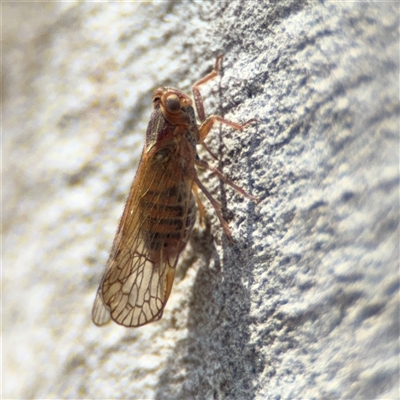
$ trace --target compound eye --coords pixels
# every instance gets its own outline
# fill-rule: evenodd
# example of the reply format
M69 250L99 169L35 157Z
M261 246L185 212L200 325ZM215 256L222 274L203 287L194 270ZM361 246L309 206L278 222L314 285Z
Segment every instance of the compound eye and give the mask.
M167 111L174 113L180 110L180 101L178 96L174 94L171 94L167 97L166 102L166 107Z

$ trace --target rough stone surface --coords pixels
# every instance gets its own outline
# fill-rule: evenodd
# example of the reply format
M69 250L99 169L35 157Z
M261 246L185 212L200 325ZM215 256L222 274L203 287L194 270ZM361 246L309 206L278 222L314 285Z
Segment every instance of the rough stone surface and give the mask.
M223 399L398 399L399 395L399 10L397 3L269 1L114 3L3 3L3 388L2 398ZM201 174L205 183L222 203L236 244L232 246L226 240L210 206L206 227L197 226L190 244L182 255L173 291L161 321L138 329L125 329L114 324L100 329L91 324L90 310L141 149L151 106L151 92L160 85L173 85L189 92L191 83L208 73L217 54L225 53L222 75L204 88L207 110L240 122L256 116L258 123L239 133L225 128L215 128L207 143L219 154L219 167L237 183L262 200L256 206L207 174Z

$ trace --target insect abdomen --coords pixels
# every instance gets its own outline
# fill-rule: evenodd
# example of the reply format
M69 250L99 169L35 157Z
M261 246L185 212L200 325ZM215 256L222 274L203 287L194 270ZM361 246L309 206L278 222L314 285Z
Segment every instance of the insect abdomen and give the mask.
M180 184L159 192L149 190L141 199L142 204L147 211L142 230L143 234L146 236L145 240L154 251L164 248L164 250L175 254L180 252L186 244L190 232L194 224L196 211L194 199L189 186L185 181Z

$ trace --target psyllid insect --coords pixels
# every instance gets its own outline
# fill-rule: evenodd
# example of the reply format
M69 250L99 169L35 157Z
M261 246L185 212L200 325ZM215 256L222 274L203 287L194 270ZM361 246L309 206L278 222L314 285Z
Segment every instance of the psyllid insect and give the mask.
M220 206L199 180L195 166L209 169L223 181L245 196L256 202L256 198L247 193L228 179L218 170L209 166L207 162L200 160L196 152L196 145L200 144L210 151L204 142L214 123L219 122L240 131L254 120L241 124L213 115L206 119L199 87L217 75L222 56L219 56L212 72L194 84L192 90L197 114L201 124L197 124L194 110L191 99L181 91L168 87L161 87L153 93L153 109L147 129L146 140L139 165L115 237L105 272L98 289L92 311L92 321L99 326L106 324L111 319L121 325L128 327L138 327L160 319L172 288L178 257L186 245L195 222L196 210L196 201L200 212L200 218L204 213L204 208L198 195L199 187L213 206L227 237L231 238L230 230L222 215Z

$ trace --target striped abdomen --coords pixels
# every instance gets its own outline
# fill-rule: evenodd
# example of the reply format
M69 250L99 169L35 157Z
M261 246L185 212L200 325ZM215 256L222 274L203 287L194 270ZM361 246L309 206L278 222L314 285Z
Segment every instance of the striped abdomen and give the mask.
M145 237L145 241L151 250L157 252L163 249L163 253L173 256L178 255L183 249L187 242L195 221L195 216L196 210L195 201L191 191L191 185L184 181L167 188L163 184L159 191L149 189L141 198L141 208L144 212L141 232Z

